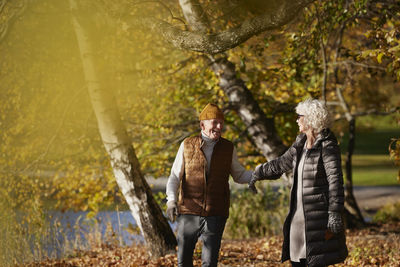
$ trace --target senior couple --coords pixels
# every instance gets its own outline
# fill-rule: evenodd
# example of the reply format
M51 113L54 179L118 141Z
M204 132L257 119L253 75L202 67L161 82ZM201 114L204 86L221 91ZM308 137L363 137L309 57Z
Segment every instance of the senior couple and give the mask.
M307 99L296 106L297 120L300 133L293 144L282 156L257 166L254 171L248 171L239 163L235 148L231 142L221 136L224 122L223 112L215 104L208 104L199 115L201 134L187 138L182 142L175 158L167 184L167 215L170 220L178 222L177 234L178 246L178 266L186 267L193 266L193 252L198 239L202 239L202 266L217 266L222 236L229 213L230 198L229 175L237 183L248 184L250 190L256 192L255 183L260 180L279 178L283 173L292 170L294 175L290 196L290 209L283 228L282 262L289 260L293 266L326 266L344 261L348 253L345 241L344 228L341 215L344 208L344 193L340 151L336 138L329 128L329 114L324 104L317 99Z

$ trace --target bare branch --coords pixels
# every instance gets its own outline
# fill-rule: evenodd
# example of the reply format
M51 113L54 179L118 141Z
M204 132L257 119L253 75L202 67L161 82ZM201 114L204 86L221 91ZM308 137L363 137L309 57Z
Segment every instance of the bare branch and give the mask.
M317 23L318 27L317 27L320 33L320 45L323 62L322 64L323 70L323 74L322 93L322 98L325 105L327 100L326 97L327 74L328 70L326 50L325 44L322 35L322 31L320 26L321 20L319 14L317 6L316 8L316 12L318 24Z
M154 129L159 129L160 127L160 126L164 128L175 128L173 129L185 128L191 125L195 125L199 122L196 120L189 120L181 123L175 124L166 124L158 125L146 123L140 123L129 120L127 122L134 127L140 127L138 128L148 127Z
M174 74L180 71L180 70L184 68L190 63L194 61L198 58L198 55L193 55L176 63L173 65L177 67L171 71L171 65L157 67L153 69L146 69L128 68L118 71L120 74L129 75L133 75L137 74L142 75L149 75L149 73L158 72L164 73L162 75L166 76Z
M0 41L4 39L7 34L10 27L15 21L26 9L27 4L28 0L23 0L18 6L18 4L10 9L10 14L7 14L8 18L3 19L6 21L1 21L2 27L1 25L0 32ZM2 13L3 13L5 6L7 2L6 0L0 0L0 14L3 15ZM15 4L11 1L8 1L12 4Z
M7 1L5 0L1 0L0 5L0 14L2 12L5 6Z
M365 68L372 69L377 69L382 71L386 71L387 70L383 67L378 66L374 65L370 65L353 61L351 60L346 60L342 61L337 61L333 63L329 64L332 65L353 65Z
M361 117L371 115L382 116L386 116L394 113L400 110L400 106L399 106L391 108L387 111L382 111L375 109L374 109L363 111L356 112L351 114L351 116L356 117ZM337 121L344 119L347 119L346 116L341 116L337 118L334 120Z
M400 106L399 106L391 108L387 111L381 111L374 109L361 112L353 113L352 115L357 117L371 115L375 115L384 116L392 114L400 110Z
M342 90L341 86L337 86L336 89L336 93L339 100L340 105L344 111L345 117L348 121L351 121L353 117L351 113L348 105L344 98L343 93L342 95Z
M82 88L76 92L71 99L69 103L66 105L60 120L60 122L55 132L55 133L50 139L43 153L42 153L34 160L25 167L22 171L23 172L27 171L28 170L33 166L36 164L46 156L50 150L50 149L54 142L56 137L58 136L61 131L63 125L67 114L72 104L84 90L86 88Z
M328 106L339 106L340 104L340 102L336 101L327 101L326 104Z
M8 31L8 23L3 23L5 24L1 25L0 30L0 40L4 40L3 39L7 33Z
M150 0L146 1L142 1L134 2L133 5L143 4L147 3L151 3L151 2L160 4L163 7L168 11L170 15L173 20L177 20L181 22L185 27L187 30L187 26L184 20L178 17L174 16L173 12L172 11L166 4L161 1L153 0Z

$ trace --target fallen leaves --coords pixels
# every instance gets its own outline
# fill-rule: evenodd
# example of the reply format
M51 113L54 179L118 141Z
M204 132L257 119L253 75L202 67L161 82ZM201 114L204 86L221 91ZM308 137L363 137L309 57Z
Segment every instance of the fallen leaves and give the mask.
M399 266L400 258L400 222L395 223L378 225L373 225L360 230L347 231L347 243L349 250L349 256L344 263L335 265L336 266ZM146 247L140 244L137 244L130 247L123 248L106 246L87 252L79 251L71 258L55 260L56 259L49 259L42 262L28 264L23 266L37 267L35 266L55 267L84 266L119 266L136 267L143 266L152 267L163 266L168 267L177 266L177 261L176 254L169 254L163 257L156 259L149 259ZM223 240L222 242L219 260L219 266L223 267L232 266L247 266L251 267L268 266L291 266L288 262L280 263L282 238L281 236L273 236L272 237L245 239L247 240ZM196 247L194 255L194 266L201 266L201 247L199 243Z

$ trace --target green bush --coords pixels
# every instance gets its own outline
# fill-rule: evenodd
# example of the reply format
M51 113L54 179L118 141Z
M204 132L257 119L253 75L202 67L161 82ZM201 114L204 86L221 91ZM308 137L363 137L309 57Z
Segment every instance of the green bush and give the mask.
M373 221L376 222L383 223L400 221L400 201L396 203L386 204L386 205L379 209L373 218Z
M248 190L237 190L232 192L230 211L230 215L225 230L224 237L230 239L239 239L255 237L262 237L280 233L282 229L283 223L289 208L289 189L283 185L274 191L268 183L267 186L262 186L262 183L257 183L258 194L254 194Z

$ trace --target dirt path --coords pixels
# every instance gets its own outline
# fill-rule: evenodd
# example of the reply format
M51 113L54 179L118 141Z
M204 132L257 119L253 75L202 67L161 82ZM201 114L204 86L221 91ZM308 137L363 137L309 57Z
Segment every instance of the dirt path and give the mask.
M373 214L380 208L386 204L400 201L400 185L395 186L354 186L354 194L356 198L358 204L360 208L365 215L369 215ZM160 191L165 192L165 186L168 178L160 178L158 179L148 179L148 183L153 186L153 191ZM242 189L247 190L247 185L240 185L232 183L231 187L238 189ZM277 186L275 185L279 183L274 182L270 184L273 186Z
M367 216L373 214L380 208L387 204L392 203L400 202L400 185L396 186L358 186L354 187L354 194L358 204L363 213Z

